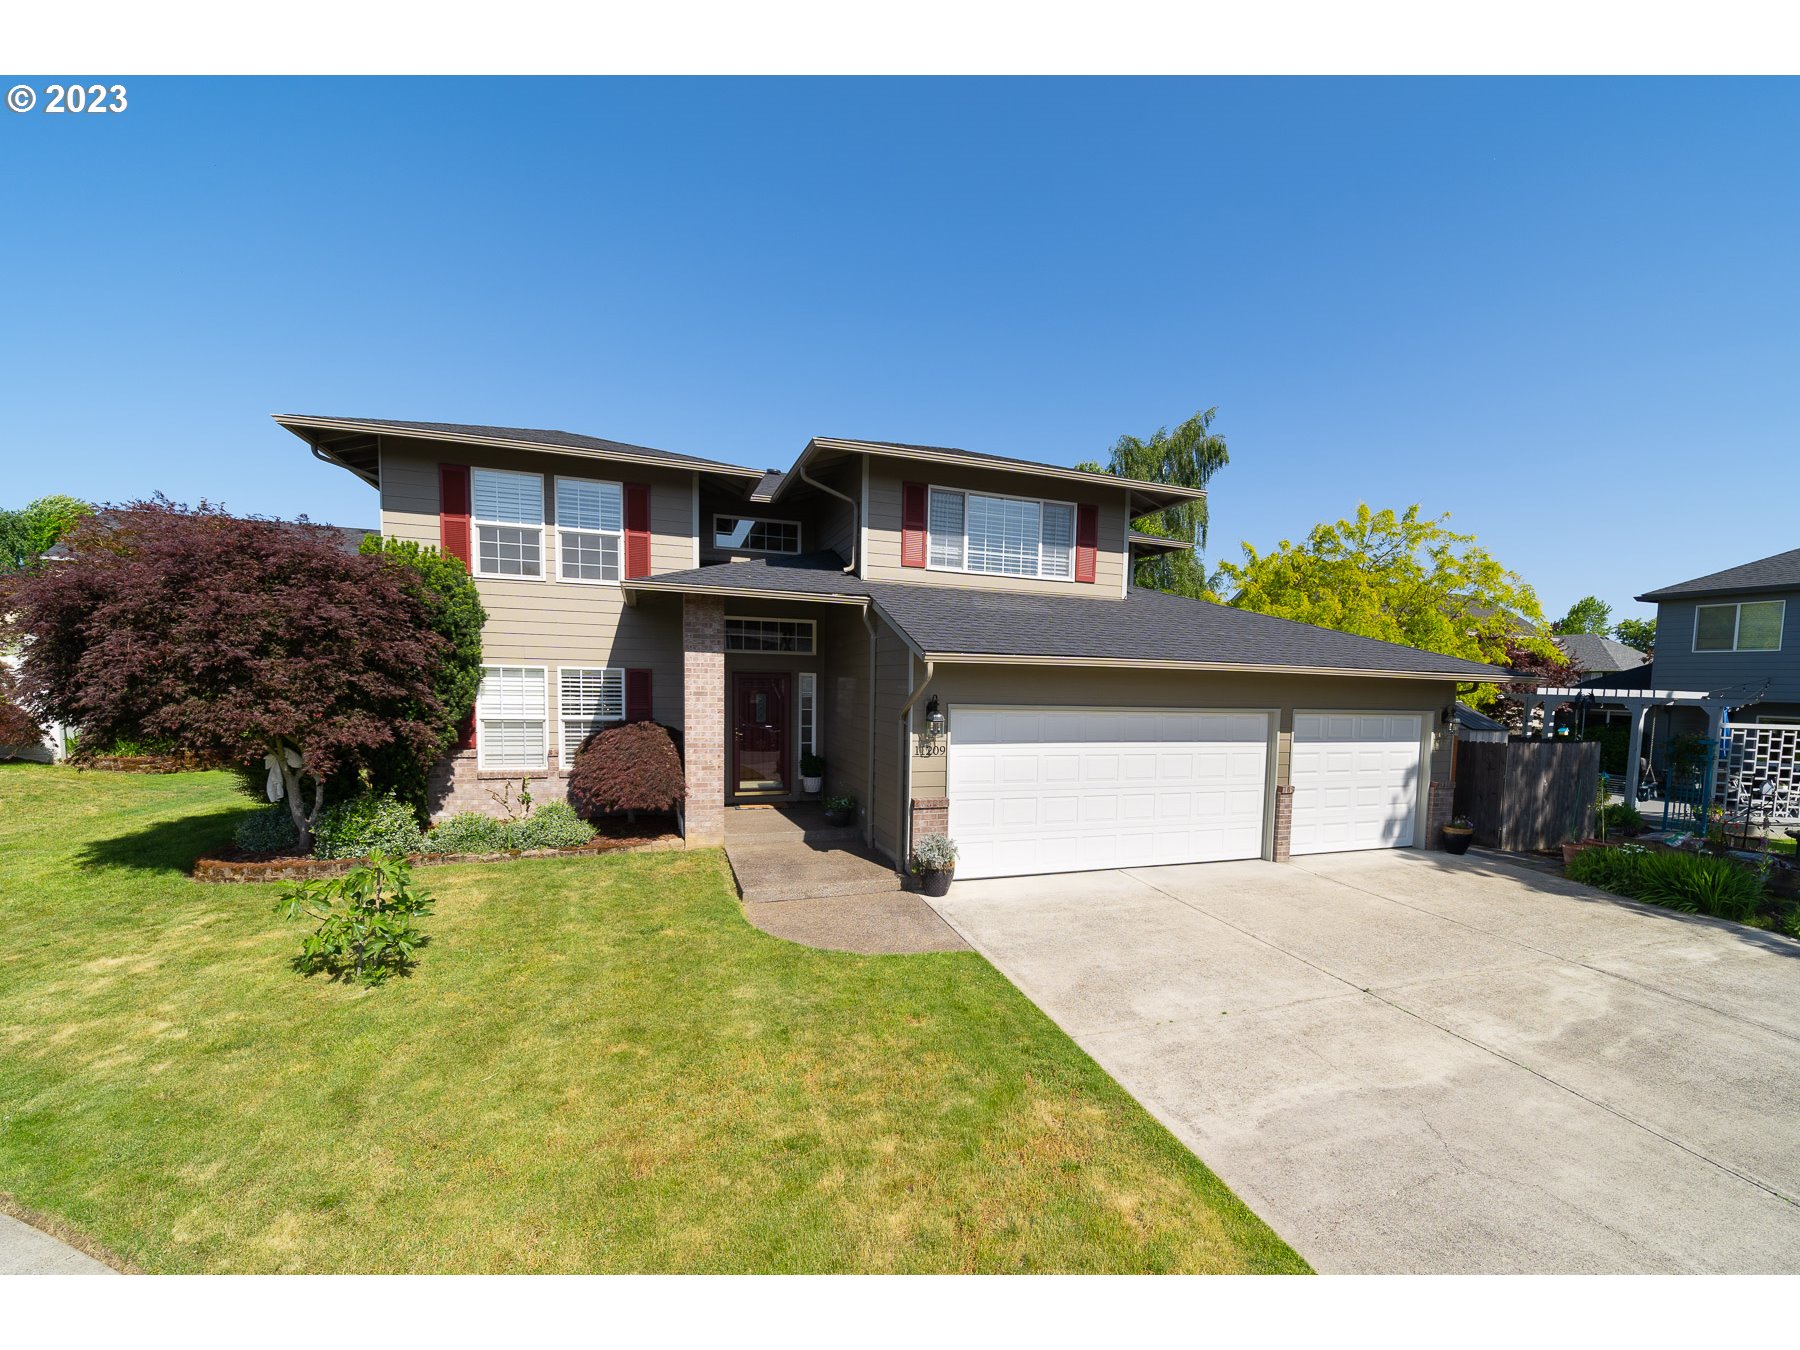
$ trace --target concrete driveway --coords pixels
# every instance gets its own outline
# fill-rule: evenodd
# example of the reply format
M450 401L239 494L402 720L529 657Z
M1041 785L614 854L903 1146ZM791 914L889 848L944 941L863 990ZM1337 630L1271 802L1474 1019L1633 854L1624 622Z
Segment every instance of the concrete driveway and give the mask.
M1800 1263L1800 943L1633 905L1554 877L1472 858L1403 851L957 883L938 911L1322 1272L1798 1272Z

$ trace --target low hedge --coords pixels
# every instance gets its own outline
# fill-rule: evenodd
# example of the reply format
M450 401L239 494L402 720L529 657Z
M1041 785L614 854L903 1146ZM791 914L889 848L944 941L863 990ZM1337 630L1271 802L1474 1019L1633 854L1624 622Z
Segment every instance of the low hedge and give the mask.
M1567 866L1566 874L1573 880L1617 894L1681 912L1745 922L1757 917L1764 905L1764 889L1760 876L1732 860L1708 855L1671 851L1653 851L1631 846L1616 848L1591 848L1578 853Z
M595 828L578 817L567 802L551 802L521 820L506 821L474 813L461 813L444 820L424 837L421 852L440 854L477 854L582 847L594 837Z
M380 795L363 794L326 807L314 828L314 855L322 859L364 857L378 847L391 855L403 856L423 851L424 838L413 809L390 793Z

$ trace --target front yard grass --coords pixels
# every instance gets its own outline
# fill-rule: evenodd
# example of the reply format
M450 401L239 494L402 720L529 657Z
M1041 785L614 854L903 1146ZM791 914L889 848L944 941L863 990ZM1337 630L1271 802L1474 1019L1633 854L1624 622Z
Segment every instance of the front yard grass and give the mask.
M223 773L147 777L0 765L0 1194L62 1219L149 1271L1304 1271L1303 1261L978 955L862 957L796 947L747 926L716 851L422 868L416 876L439 900L419 970L372 992L299 977L288 969L302 930L272 914L279 886L196 884L184 872L249 807Z

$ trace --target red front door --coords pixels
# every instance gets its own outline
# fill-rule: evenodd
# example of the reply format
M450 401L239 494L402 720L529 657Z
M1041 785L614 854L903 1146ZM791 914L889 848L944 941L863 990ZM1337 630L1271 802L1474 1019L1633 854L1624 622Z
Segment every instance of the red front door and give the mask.
M788 790L789 699L790 677L787 673L760 673L740 672L733 675L733 791L739 794L784 793Z

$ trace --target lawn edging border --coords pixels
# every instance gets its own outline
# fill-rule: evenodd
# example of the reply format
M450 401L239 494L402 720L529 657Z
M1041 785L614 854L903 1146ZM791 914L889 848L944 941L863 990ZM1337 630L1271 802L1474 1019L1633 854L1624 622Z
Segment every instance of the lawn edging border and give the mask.
M204 857L196 859L190 876L196 881L210 883L249 883L273 881L303 881L338 876L366 863L367 858L280 858L261 860L240 860ZM410 853L407 860L414 866L504 862L527 859L597 857L620 853L640 853L676 850L685 847L680 836L670 835L640 842L616 844L610 847L583 846L574 848L526 850L490 853Z

